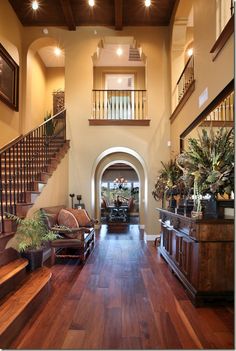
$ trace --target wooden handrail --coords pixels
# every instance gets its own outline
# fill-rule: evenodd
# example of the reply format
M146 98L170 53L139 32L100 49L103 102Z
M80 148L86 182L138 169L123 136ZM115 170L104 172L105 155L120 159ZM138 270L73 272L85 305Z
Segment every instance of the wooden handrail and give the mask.
M22 138L22 134L13 139L6 145L1 148L0 149L0 153L4 151L9 147L13 145L17 142Z
M8 148L12 146L17 142L18 142L26 137L37 130L39 128L46 125L49 122L56 118L63 113L66 112L66 109L63 109L63 110L54 115L50 118L45 121L38 126L31 130L25 134L18 137L12 141L5 146L1 149L0 148L0 153L7 150ZM15 142L13 141L15 140Z
M177 85L178 85L185 72L188 67L191 60L193 60L193 56L190 56L181 74L176 84Z
M62 109L62 111L53 116L39 126L24 135L17 138L0 150L0 212L1 232L4 233L4 213L9 212L16 215L16 208L18 203L26 203L26 191L34 191L34 182L41 179L41 174L47 171L51 155L49 154L55 152L55 146L57 150L63 145L66 139L66 111Z

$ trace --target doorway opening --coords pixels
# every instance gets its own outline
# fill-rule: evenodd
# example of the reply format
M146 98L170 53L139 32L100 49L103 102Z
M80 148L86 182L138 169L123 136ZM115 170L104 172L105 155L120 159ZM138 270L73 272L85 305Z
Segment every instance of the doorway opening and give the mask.
M101 223L103 224L116 223L139 224L139 204L140 184L138 176L135 170L128 164L117 162L107 167L103 173L101 179L101 185L100 187L101 191L100 195L101 201Z

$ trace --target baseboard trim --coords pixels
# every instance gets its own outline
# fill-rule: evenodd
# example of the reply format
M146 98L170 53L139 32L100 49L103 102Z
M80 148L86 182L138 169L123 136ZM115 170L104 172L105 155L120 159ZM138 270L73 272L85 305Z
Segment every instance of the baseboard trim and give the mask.
M149 235L145 233L144 234L144 240L149 241L155 241L155 239L160 235L155 234L153 235Z

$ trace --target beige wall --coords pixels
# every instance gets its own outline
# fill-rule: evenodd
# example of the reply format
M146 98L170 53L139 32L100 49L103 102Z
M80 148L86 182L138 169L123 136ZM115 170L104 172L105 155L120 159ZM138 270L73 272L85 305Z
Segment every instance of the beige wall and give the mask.
M24 132L27 132L34 128L38 126L44 121L45 111L45 103L46 81L46 70L45 66L40 57L34 50L30 49L27 56L27 81L26 96L27 94L26 103L26 117L24 120Z
M105 74L120 73L127 73L134 74L135 78L135 89L141 89L139 90L145 89L145 67L124 67L120 68L112 67L94 67L94 89L105 89Z
M20 78L22 73L21 68L21 55L22 27L20 23L7 0L0 0L0 42L20 67ZM13 110L0 100L0 148L16 137L20 134L21 114ZM20 108L21 106L21 100L20 102Z
M194 68L196 83L195 90L177 117L171 125L171 131L172 153L175 154L179 152L179 136L191 123L223 89L234 77L234 41L232 35L214 62L212 60L212 55L209 53L216 39L215 1L195 0L193 1L194 11L194 27L193 31L194 41ZM208 88L208 100L199 108L199 97L206 88Z
M68 161L69 157L67 153L66 155L62 160L58 166L56 170L48 181L48 182L43 189L42 192L31 209L28 212L26 216L31 217L34 212L43 207L47 207L65 204L63 205L70 206L71 204L69 200L68 183Z
M90 27L81 27L74 33L60 29L50 28L50 37L60 38L64 45L65 53L65 87L67 114L67 134L71 142L69 162L69 192L82 195L84 203L91 215L95 215L95 199L98 195L94 193L93 185L95 181L94 174L94 167L100 155L112 147L122 147L134 151L143 161L143 170L145 177L146 196L142 198L143 207L145 214L142 218L147 234L157 234L159 230L157 214L155 208L157 204L151 194L160 165L161 161L167 161L170 155L167 143L169 139L170 91L170 77L168 51L169 29L164 27L156 28L129 28L123 30L122 36L133 36L142 47L143 51L147 58L146 72L148 116L151 120L150 127L115 126L97 127L89 125L88 120L91 116L91 101L93 85L93 66L92 57L100 40L106 36L117 36L119 32L105 28L98 28L99 37ZM35 28L29 28L25 33L25 46L29 46L39 38L41 32Z
M46 81L45 102L45 113L46 111L51 112L49 111L53 112L53 97L52 93L55 91L60 90L64 91L65 85L65 71L64 67L47 67L46 70Z

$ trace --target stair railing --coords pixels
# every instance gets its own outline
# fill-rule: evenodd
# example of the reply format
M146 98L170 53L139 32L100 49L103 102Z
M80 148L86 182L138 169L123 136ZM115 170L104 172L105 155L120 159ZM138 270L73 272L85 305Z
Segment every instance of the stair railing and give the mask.
M184 97L190 86L194 80L194 57L192 54L188 60L177 82L178 99L178 103L180 102L183 97Z
M52 145L57 140L59 148L65 143L66 137L66 111L63 110L56 114L36 128L19 138L14 142L0 149L0 221L1 225L0 232L5 233L4 223L5 211L16 215L16 210L17 204L26 203L26 192L35 190L34 183L36 181L40 181L41 172L46 172L50 163L50 159L53 155Z

